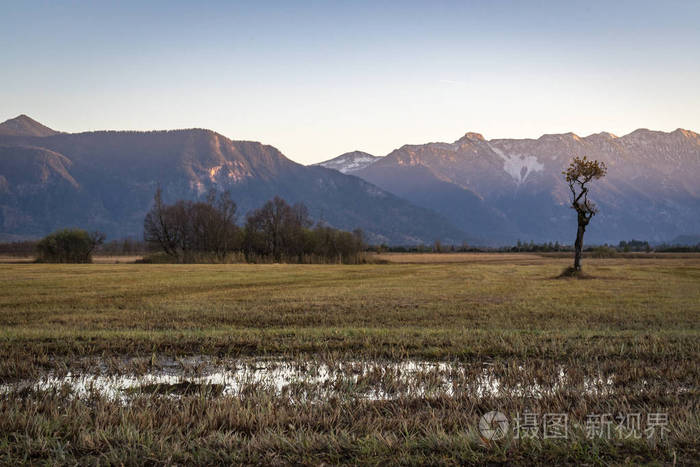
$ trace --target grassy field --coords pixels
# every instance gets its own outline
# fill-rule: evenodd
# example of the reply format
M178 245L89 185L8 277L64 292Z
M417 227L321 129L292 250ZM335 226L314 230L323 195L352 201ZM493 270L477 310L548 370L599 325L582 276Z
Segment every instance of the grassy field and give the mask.
M585 260L589 280L556 279L570 259L526 254L462 254L458 255L381 255L389 263L357 266L302 265L180 265L106 264L76 265L0 264L0 380L11 388L0 394L0 463L8 463L296 463L594 463L693 462L700 458L700 419L698 410L700 369L700 257L688 255ZM143 374L162 370L165 359L177 360L198 355L199 367L181 370L202 373L219 366L268 357L297 365L323 365L339 374L330 396L327 387L293 387L290 398L252 381L235 396L213 394L209 385L176 396L148 390L124 403L94 389L87 397L71 397L71 388L20 387L23 381L73 374ZM564 439L506 439L484 442L478 430L479 417L492 409L511 416L524 413L567 413L571 433ZM590 414L666 414L668 433L663 437L631 436L596 437L586 432ZM417 373L411 380L449 382L451 390L422 393L401 390L409 381L390 365L404 361L445 362L451 366ZM472 383L486 373L499 382L499 390L479 391ZM375 399L360 396L376 385L398 396ZM386 366L357 378L358 370L342 363Z

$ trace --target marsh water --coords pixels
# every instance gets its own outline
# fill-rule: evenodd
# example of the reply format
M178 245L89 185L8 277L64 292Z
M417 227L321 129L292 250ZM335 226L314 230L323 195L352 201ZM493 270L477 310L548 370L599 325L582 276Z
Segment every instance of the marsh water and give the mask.
M51 390L63 390L75 397L85 397L94 392L116 399L127 401L136 395L149 394L177 396L182 394L205 393L209 396L243 396L247 394L264 392L275 396L301 400L326 399L330 397L355 397L373 400L384 400L406 397L456 396L467 394L473 397L498 397L502 396L539 397L565 391L595 394L604 394L615 389L614 376L588 375L584 377L569 375L565 368L559 368L545 377L529 378L525 368L515 368L504 374L486 363L476 367L455 362L437 362L417 360L391 361L338 361L324 362L272 359L239 359L211 362L204 356L181 359L166 359L139 371L109 372L104 365L96 365L97 371L67 371L60 373L49 373L39 377L0 385L0 394L26 390L44 391Z

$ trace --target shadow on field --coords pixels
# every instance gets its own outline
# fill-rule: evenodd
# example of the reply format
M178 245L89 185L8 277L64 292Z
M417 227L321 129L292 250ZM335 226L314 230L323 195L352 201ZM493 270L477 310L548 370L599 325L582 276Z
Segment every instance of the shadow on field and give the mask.
M580 270L576 270L576 269L572 267L568 267L562 271L559 275L552 279L579 279L581 280L596 279L597 277L587 274Z

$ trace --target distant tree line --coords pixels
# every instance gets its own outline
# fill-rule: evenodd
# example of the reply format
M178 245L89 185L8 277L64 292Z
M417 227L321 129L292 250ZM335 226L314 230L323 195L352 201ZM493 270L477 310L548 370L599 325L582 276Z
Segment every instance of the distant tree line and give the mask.
M631 241L620 241L617 248L619 251L628 252L642 252L640 251L649 252L654 248L652 248L648 241L629 240Z
M141 255L153 252L153 248L147 242L129 237L113 240L104 243L96 248L96 253L104 255L115 256L126 255L124 256Z
M440 253L473 252L570 252L574 252L574 246L555 242L536 243L532 241L524 242L518 240L516 244L511 246L507 245L498 247L469 246L465 243L458 245L450 244L446 245L437 241L430 245L421 244L417 245L398 245L390 246L385 244L368 246L366 250L379 253L385 252L400 253ZM633 252L654 252L658 253L673 252L700 252L700 243L696 245L660 244L652 245L647 241L629 240L631 241L622 241L616 246L606 244L600 245L589 245L582 250L600 257L610 253Z
M445 244L439 241L435 241L432 245L427 245L423 244L407 246L389 246L385 244L377 246L369 246L367 250L376 252L415 253L447 253L480 252L546 252L573 251L573 246L569 245L562 245L558 242L547 242L539 244L532 241L528 242L523 242L518 240L516 245L496 247L485 247L473 246L463 243L461 245Z
M573 246L569 245L562 245L558 242L546 242L538 244L532 241L528 242L522 242L518 240L515 246L510 247L510 251L515 252L550 252L573 251Z
M363 252L365 248L361 231L347 232L332 228L319 223L314 226L307 209L303 204L290 205L282 198L276 197L248 214L242 228L237 223L237 206L227 192L218 194L212 189L203 201L180 200L172 204L164 204L160 188L155 194L153 206L146 216L144 222L144 240L177 263L196 262L242 260L249 262L340 263L358 263L364 260Z
M692 252L700 252L700 243L693 246L692 245L688 245L668 244L664 243L659 245L654 246L652 251L657 252L677 253Z
M93 255L127 256L147 256L157 252L165 253L169 261L184 262L207 261L289 262L335 262L354 263L366 261L362 252L431 253L480 252L572 252L574 246L551 242L540 243L518 241L515 245L496 247L475 247L464 243L460 245L446 244L436 241L431 245L424 244L403 246L365 245L360 230L349 233L318 224L313 226L305 207L300 204L290 206L280 198L275 198L247 216L246 223L240 227L235 223L235 207L225 193L218 198L211 193L204 202L178 202L170 206L163 205L162 200L155 202L154 209L159 205L163 221L162 228L151 224L159 219L151 209L145 223L154 229L149 241L125 238L104 242L104 235L98 232L90 233L80 229L59 230L42 239L0 243L0 255L22 257L36 256L39 262L90 262ZM608 257L627 252L685 253L700 252L700 244L686 245L665 243L653 245L646 240L621 241L616 245L590 245L583 250L595 257ZM166 253L160 241L165 241L170 253Z
M26 241L20 241L0 243L0 255L9 256L26 257L36 255L38 241L32 240L28 240Z

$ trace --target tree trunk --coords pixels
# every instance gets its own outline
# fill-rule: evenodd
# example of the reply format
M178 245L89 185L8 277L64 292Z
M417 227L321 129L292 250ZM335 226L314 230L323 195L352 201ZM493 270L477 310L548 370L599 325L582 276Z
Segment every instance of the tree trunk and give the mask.
M577 234L575 244L575 248L574 271L581 271L581 261L583 242L583 238L586 226L586 225L579 216Z

